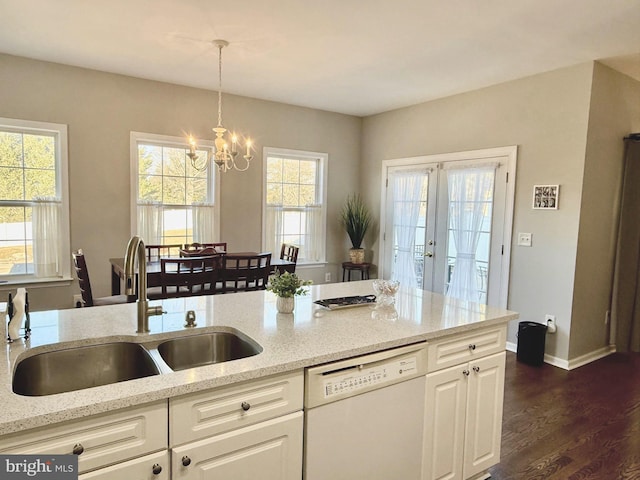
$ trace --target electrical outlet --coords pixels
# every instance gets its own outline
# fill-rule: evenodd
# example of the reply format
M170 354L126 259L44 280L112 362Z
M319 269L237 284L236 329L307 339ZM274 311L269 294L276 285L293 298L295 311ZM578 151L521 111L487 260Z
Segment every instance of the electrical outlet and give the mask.
M532 243L532 234L530 233L518 233L518 238L517 243L520 247L521 246L531 247Z
M550 333L555 333L556 331L556 319L555 315L547 314L545 316L545 322L548 328L547 331Z
M82 306L83 301L82 300L82 295L80 294L74 294L73 297L73 307Z
M331 283L331 272L326 272L325 275L325 282L329 283L330 281Z

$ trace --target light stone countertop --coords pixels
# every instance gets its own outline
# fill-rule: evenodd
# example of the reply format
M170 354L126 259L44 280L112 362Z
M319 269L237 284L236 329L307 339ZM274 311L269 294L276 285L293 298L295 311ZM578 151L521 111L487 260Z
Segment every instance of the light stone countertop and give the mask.
M31 313L32 333L30 340L7 344L0 368L0 435L7 434L176 396L311 366L492 325L503 324L519 317L514 312L449 298L417 289L399 289L394 310L378 310L372 305L330 311L312 303L319 299L373 294L372 280L311 286L309 294L297 298L294 314L277 314L276 298L272 293L264 291L153 301L151 305L162 305L167 314L150 317L151 334L136 334L136 305L132 304ZM20 396L12 392L12 375L16 362L25 357L48 350L116 341L143 342L212 331L240 331L261 345L264 351L252 357L71 392L38 397ZM186 310L196 311L197 327L189 330L183 327Z

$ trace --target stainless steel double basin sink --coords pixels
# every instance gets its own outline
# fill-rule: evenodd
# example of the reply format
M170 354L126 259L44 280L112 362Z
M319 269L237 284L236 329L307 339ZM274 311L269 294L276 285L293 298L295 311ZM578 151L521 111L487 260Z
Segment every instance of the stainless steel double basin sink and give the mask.
M116 342L76 347L44 352L27 357L18 362L15 368L12 385L14 393L25 396L42 396L79 390L91 387L109 384L207 365L235 360L252 356L262 352L262 347L252 339L239 332L217 331L142 343L126 342Z

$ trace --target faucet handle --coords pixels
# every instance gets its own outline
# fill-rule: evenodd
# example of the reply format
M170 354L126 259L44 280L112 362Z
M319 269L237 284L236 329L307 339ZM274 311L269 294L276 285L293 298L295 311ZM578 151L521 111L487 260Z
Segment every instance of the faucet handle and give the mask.
M195 311L191 310L188 310L185 316L185 327L190 328L197 326L196 320L196 316Z

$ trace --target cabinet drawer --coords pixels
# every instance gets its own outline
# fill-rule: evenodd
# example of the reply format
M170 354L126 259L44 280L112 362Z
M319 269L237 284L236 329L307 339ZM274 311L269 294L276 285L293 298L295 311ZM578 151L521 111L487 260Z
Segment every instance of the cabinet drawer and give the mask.
M462 363L487 355L504 351L506 347L506 333L507 329L506 325L502 325L472 332L455 335L432 341L427 342L428 361L427 362L428 371L431 372Z
M299 411L294 413L188 444L172 449L172 480L233 479L287 480L300 480L302 476L303 450L303 412Z
M221 388L169 400L170 410L170 445L174 446L253 424L302 409L303 399L303 372L299 371Z
M78 459L80 473L167 448L167 402L163 401L152 404L95 416L90 418L73 421L41 428L28 432L4 436L0 441L0 452L4 454L72 454L76 445L83 450Z
M170 458L168 450L159 452L107 467L96 470L79 476L77 480L169 480L170 476ZM160 469L159 473L154 473L154 469Z

